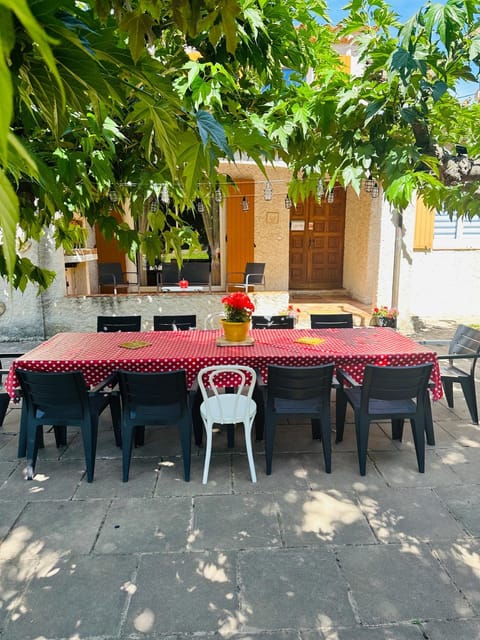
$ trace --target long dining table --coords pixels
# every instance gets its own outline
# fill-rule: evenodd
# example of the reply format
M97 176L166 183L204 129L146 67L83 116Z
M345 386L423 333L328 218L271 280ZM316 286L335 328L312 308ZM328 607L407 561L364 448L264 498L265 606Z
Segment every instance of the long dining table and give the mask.
M392 329L371 327L348 329L251 329L249 335L254 341L249 345L218 345L221 330L162 331L111 333L96 333L76 332L59 333L12 362L4 386L11 397L15 397L15 389L19 386L16 372L18 368L36 371L53 372L81 370L88 386L95 386L117 370L149 372L162 372L180 369L186 370L188 387L192 387L201 368L215 364L242 364L251 366L260 372L264 383L268 383L268 365L311 366L333 362L336 368L340 367L361 384L365 365L370 364L386 366L410 366L433 362L431 396L436 400L442 398L442 387L438 362L435 352Z

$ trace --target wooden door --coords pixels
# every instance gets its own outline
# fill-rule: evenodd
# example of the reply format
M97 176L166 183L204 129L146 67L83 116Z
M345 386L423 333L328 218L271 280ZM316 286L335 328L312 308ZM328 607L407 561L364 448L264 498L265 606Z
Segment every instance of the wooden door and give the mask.
M334 191L334 203L327 203L323 197L319 204L313 196L306 201L299 203L296 207L292 207L290 213L290 259L289 288L294 289L332 289L341 288L343 284L343 262L344 246L345 206L346 198L344 189L336 187Z
M229 196L226 201L226 270L227 274L234 272L243 272L247 262L254 262L254 183L253 181L237 181L238 189L232 188ZM249 205L248 211L242 211L242 200L245 195Z

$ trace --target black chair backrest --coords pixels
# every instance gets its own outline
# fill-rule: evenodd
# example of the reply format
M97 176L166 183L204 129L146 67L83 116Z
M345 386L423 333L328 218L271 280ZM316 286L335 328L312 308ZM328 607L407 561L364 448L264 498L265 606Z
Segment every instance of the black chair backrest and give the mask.
M97 316L97 332L137 332L141 330L141 316Z
M368 414L370 400L383 400L398 401L415 399L417 403L425 402L430 375L433 367L433 363L421 364L423 365L399 367L371 365L366 365L364 373L361 396L361 411Z
M330 394L333 376L334 363L309 367L292 367L276 365L268 365L267 402L272 407L275 398L294 400L307 400L313 398L320 397L323 393Z
M353 315L350 313L342 313L338 314L311 314L310 318L311 328L315 328L319 329L324 328L353 328Z
M188 281L190 285L210 285L210 262L206 260L207 261L189 262L183 263L181 271L182 278Z
M170 417L174 419L182 411L188 409L187 396L186 370L179 370L170 372L144 373L133 372L120 370L118 374L119 385L123 408L128 413L129 418L147 416L152 407L159 407L170 408L173 412Z
M105 285L126 284L123 273L122 268L120 263L98 263L99 279L100 284Z
M480 330L460 324L457 328L455 333L449 346L449 354L456 355L464 355L471 359L471 368L470 373L473 375L477 360L480 355ZM457 366L457 360L454 360L455 365Z
M17 369L16 373L23 393L23 399L32 417L40 424L59 424L63 419L63 424L73 425L82 423L88 414L89 410L88 389L82 371L62 372L40 372Z
M179 268L176 262L164 262L160 264L161 268L160 277L162 285L178 285L178 283L182 278Z
M244 274L245 282L247 281L247 275L248 277L248 283L252 285L258 284L264 284L264 279L265 263L247 262L246 265Z
M252 329L294 329L294 318L285 315L269 316L258 316L252 315Z
M196 315L169 315L153 316L153 329L156 331L164 331L187 330L196 327Z

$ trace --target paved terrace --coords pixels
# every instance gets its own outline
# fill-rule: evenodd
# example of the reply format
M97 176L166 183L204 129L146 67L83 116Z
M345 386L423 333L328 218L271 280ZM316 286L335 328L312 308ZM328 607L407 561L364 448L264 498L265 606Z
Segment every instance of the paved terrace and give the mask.
M258 484L250 483L242 436L237 431L236 448L228 450L224 432L215 437L208 485L201 485L202 450L193 450L191 483L184 483L175 428L147 429L145 446L134 450L129 483L121 483L121 460L108 420L102 421L94 483L86 484L82 446L76 429L69 429L68 446L57 450L49 432L32 482L25 481L25 461L15 458L20 408L12 407L0 432L0 640L77 640L146 639L181 640L235 638L246 640L469 640L480 639L480 430L469 422L463 400L458 398L454 412L441 401L434 406L437 445L427 448L426 474L418 474L409 427L403 443L391 442L387 423L372 426L367 475L360 478L350 413L344 442L333 446L333 474L324 474L320 443L311 441L308 423L282 424L278 430L272 476L264 475L263 443L255 443Z

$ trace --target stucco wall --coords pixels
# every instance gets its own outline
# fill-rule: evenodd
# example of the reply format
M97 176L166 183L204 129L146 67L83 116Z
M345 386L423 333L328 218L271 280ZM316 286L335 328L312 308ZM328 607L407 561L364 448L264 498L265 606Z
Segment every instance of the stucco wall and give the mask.
M259 169L250 163L243 164L239 162L234 165L224 164L221 169L235 180L248 178L255 181L255 196L254 200L255 214L254 227L255 261L266 263L265 274L266 288L271 291L284 291L288 289L289 268L289 213L284 204L290 174L285 167L268 169L267 174L272 186L273 194L271 201L265 201L264 194L266 179Z

